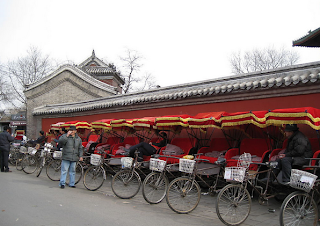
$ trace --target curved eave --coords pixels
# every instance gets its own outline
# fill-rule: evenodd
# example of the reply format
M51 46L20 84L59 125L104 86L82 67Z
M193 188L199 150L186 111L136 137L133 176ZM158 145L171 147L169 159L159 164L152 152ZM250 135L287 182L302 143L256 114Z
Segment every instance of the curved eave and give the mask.
M312 47L320 47L320 28L319 28L315 30L306 35L301 38L297 40L293 41L293 46L297 46Z
M65 71L69 71L83 80L99 89L109 92L113 94L117 94L116 88L112 86L98 80L94 78L90 75L88 74L76 67L71 65L64 65L49 75L37 82L26 86L25 92L33 89L43 84L52 79L61 73Z

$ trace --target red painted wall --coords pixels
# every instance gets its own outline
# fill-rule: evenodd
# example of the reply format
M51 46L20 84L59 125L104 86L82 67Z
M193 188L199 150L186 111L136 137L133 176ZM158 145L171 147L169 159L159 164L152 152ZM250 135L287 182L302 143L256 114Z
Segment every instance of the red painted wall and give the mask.
M159 116L180 114L184 114L195 115L202 112L212 112L219 111L234 112L254 110L269 110L287 108L308 107L312 107L320 109L320 93L315 94L301 95L295 96L277 97L271 98L252 100L235 101L229 102L206 104L196 105L192 105L180 107L173 107L145 110L123 112L104 114L92 115L76 117L46 118L42 119L43 130L47 132L50 128L50 125L56 123L56 122L77 120L91 122L101 119L111 119L113 118L118 119L125 118L129 119L150 116Z

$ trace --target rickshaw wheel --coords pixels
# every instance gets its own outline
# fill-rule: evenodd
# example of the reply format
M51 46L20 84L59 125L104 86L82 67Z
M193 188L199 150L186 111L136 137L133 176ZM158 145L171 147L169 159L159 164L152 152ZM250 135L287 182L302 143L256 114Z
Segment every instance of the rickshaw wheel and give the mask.
M166 200L169 207L174 211L181 214L185 214L190 212L194 210L197 206L199 203L201 194L201 190L200 187L197 182L186 177L181 177L173 180L169 185L167 192Z
M111 185L112 189L112 190L117 197L124 199L129 199L135 196L139 191L141 184L141 179L138 173L134 171L130 170L122 170L118 172L114 175Z
M93 191L94 191L100 188L103 184L106 177L104 167L99 165L100 166L92 166L87 169L84 174L84 178L83 181L84 185L88 190Z
M143 196L146 201L151 204L156 204L161 202L165 197L169 182L167 177L165 175L158 172L153 172L149 174L148 174L144 180L143 182L142 191Z
M303 192L299 191L296 191L287 196L281 206L280 215L280 226L289 225L317 225L318 217L318 210L317 205L308 193Z
M216 207L216 212L219 218L224 224L229 225L239 225L245 221L249 215L251 208L251 198L248 190L244 188L241 184L229 184L222 189L219 193L217 198Z

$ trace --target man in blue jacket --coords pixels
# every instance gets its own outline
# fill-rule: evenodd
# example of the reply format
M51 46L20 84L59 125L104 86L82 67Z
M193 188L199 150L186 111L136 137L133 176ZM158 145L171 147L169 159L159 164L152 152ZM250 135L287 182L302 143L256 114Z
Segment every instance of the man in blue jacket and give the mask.
M70 126L70 127L69 131L61 136L60 135L59 142L59 146L62 147L62 160L61 167L60 188L62 188L62 190L65 186L67 174L69 170L69 179L70 177L69 187L75 188L75 172L77 161L83 161L82 154L83 156L83 150L82 141L80 137L78 135L75 126Z
M10 148L10 142L13 142L15 138L10 135L10 129L8 126L4 126L4 132L0 133L0 160L1 172L11 172L9 169L8 164L8 160Z

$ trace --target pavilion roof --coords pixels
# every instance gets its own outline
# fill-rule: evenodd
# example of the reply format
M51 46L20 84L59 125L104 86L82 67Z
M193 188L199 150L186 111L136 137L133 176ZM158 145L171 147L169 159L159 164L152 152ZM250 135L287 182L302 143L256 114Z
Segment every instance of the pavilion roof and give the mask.
M312 47L320 47L320 27L317 29L316 29L313 31L310 30L307 35L304 36L297 40L293 41L293 46L297 46Z

